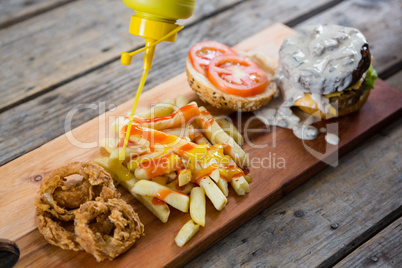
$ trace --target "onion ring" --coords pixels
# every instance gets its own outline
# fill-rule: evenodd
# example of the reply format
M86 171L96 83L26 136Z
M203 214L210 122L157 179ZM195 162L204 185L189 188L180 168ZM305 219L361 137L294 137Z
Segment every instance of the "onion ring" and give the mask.
M118 198L119 194L115 190L112 178L104 169L97 165L89 163L74 162L65 166L58 168L45 177L41 184L39 191L40 196L35 203L37 207L37 218L38 228L40 232L48 242L64 249L68 249L78 251L83 249L76 240L77 236L74 231L74 222L75 216L74 212L78 210L81 205L92 200L106 200L110 198Z
M106 201L89 201L81 205L80 209L75 212L75 231L77 235L77 240L84 250L93 255L98 262L107 258L111 260L129 249L135 242L139 238L144 234L144 228L133 208L124 201L120 199L109 199Z

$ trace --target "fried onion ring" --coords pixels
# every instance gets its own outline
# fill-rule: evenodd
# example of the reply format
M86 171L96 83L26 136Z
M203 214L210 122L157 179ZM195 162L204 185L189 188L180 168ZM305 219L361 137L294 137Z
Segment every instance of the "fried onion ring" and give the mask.
M129 249L135 242L139 238L144 234L144 228L133 208L124 201L120 199L110 199L106 201L89 201L82 205L75 213L75 231L77 235L77 240L84 250L93 255L98 262L107 258L111 260Z
M50 244L55 245L67 250L81 251L83 249L76 240L76 235L74 231L74 222L72 221L62 222L64 221L59 221L52 216L52 214L45 212L41 210L37 210L37 222L39 231Z
M81 205L89 201L96 200L107 200L111 198L118 198L119 194L115 190L112 178L103 168L95 164L87 163L74 162L65 166L58 168L45 177L41 184L39 191L40 197L36 199L38 229L49 243L63 248L78 251L83 249L76 240L76 234L74 231L74 222L75 216L74 212L78 210Z

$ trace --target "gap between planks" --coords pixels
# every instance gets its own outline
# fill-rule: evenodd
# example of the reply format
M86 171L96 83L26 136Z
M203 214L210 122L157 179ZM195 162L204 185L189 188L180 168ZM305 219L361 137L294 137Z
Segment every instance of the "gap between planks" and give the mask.
M399 62L391 66L387 69L378 74L380 78L384 80L387 79L396 74L402 70L402 61L399 61Z
M17 15L14 14L3 20L1 17L0 22L0 30L29 19L36 16L40 15L44 13L71 3L78 0L65 0L59 1L55 0L57 1L48 1L49 3L42 4L42 5L34 3L36 2L31 0L33 6L30 10L26 11L19 11ZM24 6L20 9L28 9L25 4L30 2L30 1L26 1L21 5Z
M335 268L346 267L366 267L370 266L385 267L393 267L402 263L402 252L401 242L402 222L402 218L399 218L379 233L356 250L350 255L334 266Z
M118 62L114 62L104 68L59 87L46 95L38 97L13 109L0 114L0 120L5 122L0 128L7 138L13 137L14 144L10 144L7 148L0 148L0 163L4 164L29 151L64 133L61 122L62 113L66 114L76 103L91 103L101 100L106 100L114 104L122 103L127 100L127 92L132 92L132 85L139 79L136 73L125 71L125 67ZM195 42L213 36L218 41L231 45L241 41L252 34L262 30L278 21L287 21L304 13L310 8L304 3L272 3L275 5L266 5L265 0L252 1L251 11L243 12L249 5L240 5L229 12L222 13L212 19L204 20L198 24L201 29L194 28L183 33L180 39L176 41L175 46L168 45L162 46L159 52L162 56L154 60L154 66L159 72L152 72L148 78L147 89L155 86L182 72L185 65L185 58L188 52L189 42ZM99 115L88 110L83 117L74 120L77 126ZM228 33L224 31L230 24L240 29L238 33L234 32ZM49 131L47 135L38 134L41 128ZM178 63L173 67L169 67L173 59L177 60L179 56ZM287 10L292 9L285 13L274 13L275 10ZM26 127L33 122L37 122L33 128ZM269 17L261 21L261 13ZM316 6L321 5L328 0L321 0ZM22 140L26 141L23 146L17 143ZM318 1L309 0L310 6ZM49 106L46 112L41 106ZM28 111L28 117L20 117ZM50 124L50 128L44 125L44 121ZM11 128L7 125L19 124ZM245 31L252 26L253 30ZM51 123L43 118L50 119Z
M109 59L104 59L104 61L94 65L94 66L79 71L75 74L72 73L56 82L56 81L50 83L39 90L39 91L28 94L29 95L24 94L18 99L9 102L1 103L0 108L0 113L11 109L36 98L46 94L60 87L88 74L96 71L114 62L119 61L120 56L114 56ZM191 26L201 21L233 7L242 2L241 0L225 0L217 4L213 5L214 11L210 12L207 5L206 11L200 3L200 1L197 2L196 7L196 11L198 10L199 13L195 14L191 17L185 21L184 25L189 25ZM136 44L137 43L142 45L134 45L131 50L137 49L143 46L143 42L137 40ZM121 3L118 9L126 10L131 13L128 8L124 7L123 3ZM202 4L209 4L210 7L213 0L204 1L206 1ZM81 1L75 5L83 4L83 8L90 8L86 6ZM76 63L79 65L83 63L79 61ZM97 56L92 55L93 58ZM17 29L21 31L21 28ZM90 2L87 0L88 4ZM22 68L21 66L18 67Z
M341 158L339 167L335 169L328 168L310 179L294 191L269 208L265 210L229 236L223 239L185 267L208 267L208 264L223 267L240 263L240 266L251 267L257 266L262 267L315 267L338 252L340 247L351 244L351 241L369 229L378 224L383 218L393 214L402 205L396 198L401 191L398 181L394 179L400 172L382 164L378 160L385 159L391 159L398 155L397 150L391 151L395 146L386 140L398 141L402 129L399 121L386 128L390 134L387 140L377 134ZM355 178L354 174L359 174L361 169L355 163L358 158L363 165L364 175ZM339 223L339 228L334 229L329 226L333 223ZM223 263L222 254L230 264ZM301 211L304 216L296 215ZM384 183L384 187L375 188ZM357 213L362 216L356 218ZM258 236L251 236L257 232ZM367 194L358 195L363 192Z
M14 102L7 104L0 108L0 113L2 113L24 103L46 94L76 79L84 76L88 74L96 71L116 61L120 60L120 56L116 56L111 59L104 62L60 81L57 83L44 88L42 90L22 98ZM283 23L291 27L303 21L312 17L317 14L330 8L342 2L344 0L335 0L318 7L287 22ZM248 2L252 2L252 0L248 0L244 1L239 1L227 6L221 8L216 10L210 14L201 17L188 24L182 31L189 29L206 19L208 19L218 15L218 14L226 12L236 7L241 4ZM128 51L132 51L138 49L142 47L142 45L128 50ZM65 3L63 4L55 5L55 8L67 4ZM43 12L37 14L41 14L47 11L51 10L51 7ZM1 24L0 27L1 30Z
M364 244L370 240L392 224L396 221L402 217L402 205L395 210L390 213L383 218L374 225L359 236L354 239L340 250L336 252L330 257L325 261L318 266L318 268L332 267L348 257L352 253L360 248Z

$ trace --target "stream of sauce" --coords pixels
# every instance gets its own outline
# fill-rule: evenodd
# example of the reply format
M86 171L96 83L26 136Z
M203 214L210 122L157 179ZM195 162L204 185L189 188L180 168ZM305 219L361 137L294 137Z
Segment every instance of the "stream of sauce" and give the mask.
M119 155L119 159L124 160L125 158L125 153L129 139L131 132L132 125L134 118L135 112L138 104L139 98L143 89L147 76L148 72L149 71L144 69L142 75L137 91L132 108L128 125L122 150Z

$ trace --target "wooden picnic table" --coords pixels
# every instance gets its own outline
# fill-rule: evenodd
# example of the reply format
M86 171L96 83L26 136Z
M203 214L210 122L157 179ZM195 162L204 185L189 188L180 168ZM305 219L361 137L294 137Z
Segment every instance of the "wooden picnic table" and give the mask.
M133 97L133 89L139 81L140 72L128 71L127 67L120 64L120 52L142 47L143 41L128 34L128 23L133 12L124 6L122 1L100 0L4 0L0 5L0 165L4 165L65 133L64 124L66 113L79 103L105 103L106 109L111 109ZM328 167L188 263L187 267L331 267L402 267L402 120L398 119L340 159L337 167ZM398 0L377 1L369 0L322 0L286 1L264 0L198 0L196 11L191 18L182 22L185 26L175 43L163 43L158 45L152 70L148 78L145 91L184 71L186 56L191 45L201 40L212 39L231 46L277 22L281 22L297 30L304 25L319 23L330 23L356 27L367 37L374 60L373 64L381 79L402 91L402 2ZM73 128L99 115L99 111L86 109L74 114ZM141 57L135 57L133 65L140 68Z

